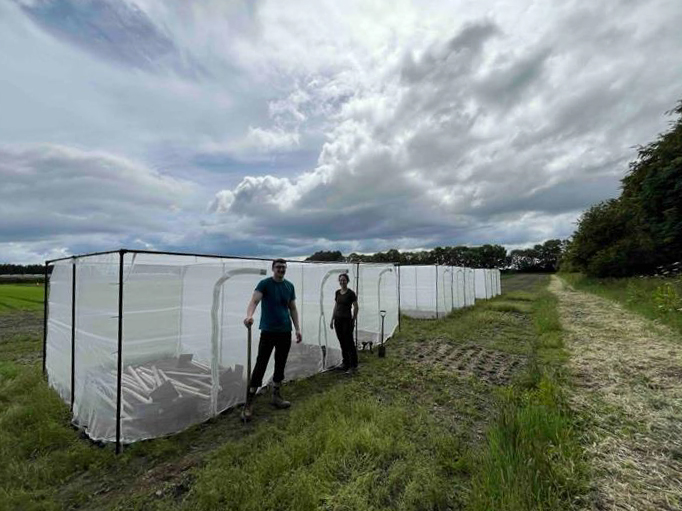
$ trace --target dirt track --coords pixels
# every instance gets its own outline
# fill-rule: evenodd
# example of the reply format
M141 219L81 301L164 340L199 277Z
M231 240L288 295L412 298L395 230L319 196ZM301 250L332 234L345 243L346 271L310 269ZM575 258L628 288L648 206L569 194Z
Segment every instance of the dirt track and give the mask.
M569 365L575 385L571 395L571 405L586 422L587 437L583 440L594 469L592 492L583 507L587 509L610 510L682 510L682 339L680 335L624 309L616 303L568 288L558 277L553 277L549 289L558 296L561 320L566 332L567 347L571 355Z

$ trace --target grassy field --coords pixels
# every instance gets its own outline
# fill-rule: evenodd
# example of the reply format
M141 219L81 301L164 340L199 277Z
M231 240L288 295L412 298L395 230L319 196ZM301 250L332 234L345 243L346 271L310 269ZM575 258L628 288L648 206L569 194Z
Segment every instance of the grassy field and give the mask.
M97 447L69 426L68 408L47 388L40 373L38 334L27 342L23 334L0 337L0 447L0 509L158 509L329 510L568 509L584 488L585 472L574 434L575 422L565 405L562 392L564 354L554 298L544 290L548 277L518 275L504 280L514 291L436 321L403 318L401 333L387 344L387 358L361 351L361 372L352 378L331 372L285 385L284 394L295 403L289 411L273 411L262 397L255 404L256 421L244 427L232 411L172 437L133 444L117 457L111 447ZM0 286L0 297L15 292ZM8 316L22 318L17 310Z
M563 273L561 278L578 290L586 291L623 304L626 308L642 315L650 319L657 320L682 333L682 277L671 278L659 277L636 277L616 279L601 279L591 278L575 273Z
M24 310L42 310L43 306L43 298L44 286L33 284L0 284L0 314L15 311Z

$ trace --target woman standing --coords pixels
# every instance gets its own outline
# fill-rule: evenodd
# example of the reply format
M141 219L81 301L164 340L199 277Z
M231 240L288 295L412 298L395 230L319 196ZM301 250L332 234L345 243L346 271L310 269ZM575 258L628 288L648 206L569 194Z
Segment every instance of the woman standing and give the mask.
M343 358L343 362L339 369L346 371L346 374L352 375L357 371L358 361L357 351L353 339L353 330L359 310L356 293L348 287L349 278L347 274L340 274L339 279L340 288L335 292L335 307L330 326L330 328L336 330L336 334L340 344Z

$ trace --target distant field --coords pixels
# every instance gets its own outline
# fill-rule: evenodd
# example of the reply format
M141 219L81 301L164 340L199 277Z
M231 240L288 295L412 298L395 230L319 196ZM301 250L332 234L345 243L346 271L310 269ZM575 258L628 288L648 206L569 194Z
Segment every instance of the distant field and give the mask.
M43 285L39 285L33 284L0 284L0 313L12 312L22 310L41 310L43 307L43 301L44 291Z
M547 274L539 273L528 273L524 274L516 273L511 274L502 274L502 292L505 293L515 291L526 290L530 287L535 286L537 282L547 282Z

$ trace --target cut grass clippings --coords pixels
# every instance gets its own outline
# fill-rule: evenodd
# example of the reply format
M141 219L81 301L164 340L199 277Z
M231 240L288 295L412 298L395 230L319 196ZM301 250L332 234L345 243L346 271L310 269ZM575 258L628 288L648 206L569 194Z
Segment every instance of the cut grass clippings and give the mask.
M658 321L682 333L682 277L661 277L655 276L620 278L607 278L603 279L591 278L579 273L561 273L561 278L576 290L586 291L617 302L629 309L647 318Z
M682 338L678 332L628 311L622 306L594 294L577 291L556 278L551 285L559 299L561 319L566 326L565 338L571 357L567 366L574 382L569 397L572 408L578 412L584 424L582 441L592 469L590 490L584 509L662 510L682 509L682 459L680 448L682 444L682 426L679 419L682 415Z

